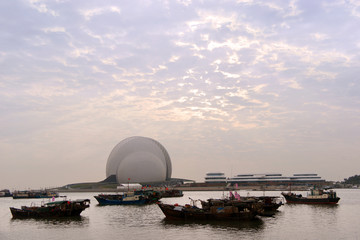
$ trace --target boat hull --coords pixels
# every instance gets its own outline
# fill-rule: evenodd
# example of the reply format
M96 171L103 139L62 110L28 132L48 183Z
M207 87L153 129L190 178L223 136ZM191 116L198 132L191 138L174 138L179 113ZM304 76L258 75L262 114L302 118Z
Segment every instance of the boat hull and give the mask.
M20 210L19 208L9 207L12 214L13 218L54 218L71 217L75 217L80 215L82 211L89 207L90 200L86 199L87 200L75 201L65 201L49 203L44 206L38 207L31 207L23 206Z
M283 194L283 195L285 198L287 203L296 204L337 204L340 199L339 197L331 198L313 198L299 197L295 195L293 195Z
M36 211L32 211L14 208L10 208L13 218L53 218L72 217L79 216L84 209L80 209L69 211L58 211L50 212L44 211L46 212Z
M94 196L94 198L98 201L99 205L143 205L147 204L147 203L146 199L132 200L127 200L129 201L123 200L112 200L108 199L98 196Z
M189 207L177 206L168 204L158 203L158 205L166 217L168 219L172 219L177 220L175 219L192 220L217 220L240 221L251 220L255 219L257 214L251 211L238 212L233 210L233 208L225 210L223 210L227 208L218 208L214 211L205 211L202 209L195 207Z
M161 197L159 193L154 191L133 191L135 192L130 192L122 194L100 194L96 196L93 197L98 201L99 205L142 205L154 203L158 201Z

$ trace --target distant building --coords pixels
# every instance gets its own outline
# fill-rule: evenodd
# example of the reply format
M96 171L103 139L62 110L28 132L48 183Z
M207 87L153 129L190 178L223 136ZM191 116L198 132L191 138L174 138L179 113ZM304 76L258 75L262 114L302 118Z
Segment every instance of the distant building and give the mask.
M276 182L289 180L289 178L287 177L283 177L282 174L240 174L233 177L229 178L228 179L227 183L246 183L265 182Z
M239 174L233 177L226 178L224 173L207 173L205 177L205 183L224 183L249 185L254 184L272 184L276 185L285 184L301 185L306 184L318 184L325 183L325 180L316 174L312 173L298 174L293 174L293 176L288 177L283 175L279 173L255 174Z
M205 183L226 183L227 180L224 173L219 173L220 172L216 173L207 173L205 177Z
M106 167L106 175L107 179L116 179L119 184L124 183L133 183L156 182L163 182L171 180L172 169L170 156L165 148L157 141L150 138L138 136L130 137L123 140L114 147L109 156Z

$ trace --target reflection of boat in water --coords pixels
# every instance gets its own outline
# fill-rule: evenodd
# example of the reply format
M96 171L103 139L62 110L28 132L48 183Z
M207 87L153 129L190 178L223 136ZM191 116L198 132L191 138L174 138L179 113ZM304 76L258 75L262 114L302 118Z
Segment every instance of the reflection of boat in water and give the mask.
M286 193L282 193L282 194L285 198L288 204L289 203L310 204L337 204L340 199L341 198L337 197L336 192L332 190L326 191L327 190L317 189L311 189L310 194L309 194L305 197L300 194L295 194L290 192Z
M218 231L220 229L228 230L232 229L241 230L248 230L252 231L255 230L255 231L260 229L264 227L264 221L260 218L254 218L253 220L245 221L235 221L213 220L209 221L205 220L204 221L193 219L188 219L184 220L165 218L161 220L161 222L165 227L169 226L178 229L182 227L189 227L200 226L208 228L209 227L214 228Z
M99 205L142 205L154 203L158 201L161 197L160 193L155 191L147 190L138 190L140 191L125 192L127 193L119 194L100 194L94 197L99 203Z
M89 207L90 201L89 199L78 199L80 200L69 201L65 200L61 201L48 202L41 206L32 206L28 207L26 206L22 206L21 209L10 207L10 210L12 214L13 218L53 218L70 217L79 216L82 211Z
M45 190L33 190L31 191L15 191L13 194L13 199L34 198L48 198L59 197L59 194L56 192Z
M262 206L264 205L254 200L242 201L227 201L215 199L209 199L206 201L201 201L202 208L195 206L195 204L190 205L188 204L183 206L176 204L174 205L170 204L158 203L158 205L164 214L168 219L201 220L226 220L237 221L252 220L256 218L259 213L263 211Z

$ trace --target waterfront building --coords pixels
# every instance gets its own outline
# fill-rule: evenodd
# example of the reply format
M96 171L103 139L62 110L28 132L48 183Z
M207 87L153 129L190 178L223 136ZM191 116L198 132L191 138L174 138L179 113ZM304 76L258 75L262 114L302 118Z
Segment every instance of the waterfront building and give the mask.
M229 177L227 183L251 183L270 182L275 182L286 181L290 179L287 177L283 177L282 174L274 173L276 174L240 174L230 178Z
M205 183L224 183L248 185L257 184L288 185L290 184L295 185L316 184L320 184L325 183L325 180L321 178L318 174L311 173L299 174L294 174L291 176L283 176L282 174L278 173L254 174L239 174L233 177L226 178L224 173L207 173L205 177Z
M215 173L207 173L205 177L205 183L226 183L227 180L224 173L217 172Z
M292 175L294 176L290 177L290 181L297 182L325 182L325 180L324 179L320 179L322 178L316 174L312 173L309 173L305 174L294 174Z
M124 183L138 183L159 182L163 182L171 180L172 166L170 157L165 147L155 140L147 137L136 136L130 137L123 140L114 147L109 156L106 167L106 178L116 179L119 184Z

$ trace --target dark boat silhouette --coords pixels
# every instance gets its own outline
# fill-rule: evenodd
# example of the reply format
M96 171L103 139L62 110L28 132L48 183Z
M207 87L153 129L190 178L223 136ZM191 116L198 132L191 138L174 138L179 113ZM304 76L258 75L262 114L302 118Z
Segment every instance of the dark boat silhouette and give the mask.
M192 199L192 205L188 204L184 205L172 204L166 204L159 202L158 205L164 214L168 219L201 220L223 220L238 221L253 220L259 215L264 212L264 204L254 199L253 200L239 201L230 201L222 199L209 199L206 201L201 201L202 208L196 207Z
M154 203L158 201L161 197L160 193L155 191L149 190L141 190L137 191L132 191L121 194L100 194L94 197L99 203L99 205L142 205Z
M310 194L309 194L305 197L300 194L295 194L290 192L286 193L282 193L282 194L286 200L287 203L310 204L337 204L340 199L341 198L337 197L336 192L332 190L328 190L328 191L320 189L311 189Z
M89 207L90 201L89 199L78 199L80 200L69 201L67 200L50 202L46 203L41 206L22 206L21 209L17 208L9 207L12 214L13 218L51 218L72 217L79 216L82 211Z

